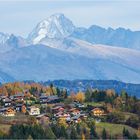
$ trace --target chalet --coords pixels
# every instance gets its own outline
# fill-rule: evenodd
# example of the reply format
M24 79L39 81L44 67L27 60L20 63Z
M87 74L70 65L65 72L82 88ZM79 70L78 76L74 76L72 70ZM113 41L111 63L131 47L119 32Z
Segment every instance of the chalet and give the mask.
M1 115L5 114L3 113L6 112L7 108L0 108L0 115Z
M75 103L75 106L79 108L84 108L85 107L84 104L79 103Z
M56 106L52 108L52 111L56 113L57 112L63 112L64 110L65 109L61 106Z
M40 115L40 109L38 107L32 106L28 108L29 112L29 115Z
M10 95L12 96L9 96L9 99L13 100L14 99L14 95Z
M80 110L76 109L77 108L73 108L70 110L71 114L75 115L79 115L80 114Z
M48 98L47 103L57 103L61 101L59 97L56 95L52 95L54 96L48 96Z
M47 103L48 98L49 97L45 95L41 95L39 99L40 101L40 103L44 104L42 103Z
M59 112L55 114L53 114L55 115L53 116L58 118L62 116L63 114L63 112Z
M39 97L40 103L44 104L45 103L56 103L60 102L60 99L57 95L49 96L42 94L44 95L42 95Z
M18 100L23 101L24 97L24 94L20 93L14 95L14 100Z
M23 104L16 104L15 107L16 112L22 112L23 107L25 111L26 110L26 106Z
M81 113L80 116L80 118L87 118L87 115L85 113Z
M16 112L13 108L9 107L11 108L7 108L3 113L4 116L11 116L9 117L14 116L15 116Z
M55 106L51 109L53 110L54 110L54 111L59 109L60 108L62 107L60 106Z
M92 112L94 116L101 116L105 115L105 113L104 109L100 108L97 107L97 108L92 109Z
M61 106L58 110L58 111L62 111L62 113L65 109L62 107Z
M8 96L2 95L0 97L0 101L3 101L4 102L7 97Z
M9 98L5 98L3 102L5 107L10 107L12 103L10 99Z
M68 118L66 117L70 117L70 114L69 113L65 113L64 115L63 113L63 117Z

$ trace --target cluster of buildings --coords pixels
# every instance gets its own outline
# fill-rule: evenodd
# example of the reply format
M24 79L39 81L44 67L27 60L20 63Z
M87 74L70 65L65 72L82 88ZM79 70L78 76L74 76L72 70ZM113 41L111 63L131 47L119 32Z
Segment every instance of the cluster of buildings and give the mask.
M48 120L50 122L49 120L59 120L63 119L64 120L68 123L77 123L83 119L88 117L89 115L89 113L91 113L95 116L101 116L106 115L105 111L103 108L97 107L92 108L90 111L85 110L85 105L75 101L75 102L68 104L67 105L60 101L62 99L57 96L58 95L48 96L44 94L40 94L40 96L39 97L35 97L38 102L38 104L31 105L33 104L28 105L26 104L30 101L25 97L25 94L23 94L19 93L12 96L0 96L0 104L1 102L0 111L0 115L8 117L9 116L14 116L17 114L15 113L21 112L28 115L33 115L41 122ZM46 106L50 105L51 103L51 119L47 114L47 112L45 113L40 112L41 106L47 105Z
M1 95L0 98L1 107L0 110L0 114L4 116L15 116L16 112L18 112L22 110L24 108L26 108L24 104L23 105L24 99L24 94L15 94L17 95L9 96L5 96Z
M95 118L97 117L106 115L106 113L104 109L100 107L95 107L89 111L85 109L86 107L85 105L77 102L73 102L73 103L65 105L64 103L57 103L53 104L52 109L51 107L51 112L52 116L50 119L46 114L37 116L37 119L39 116L39 119L43 118L43 117L48 119L48 120L52 119L50 120L57 120L61 121L62 120L66 122L68 124L74 123L78 123L82 120L87 118L91 112ZM95 119L98 120L100 119Z
M0 115L5 116L16 116L14 115L18 112L26 113L27 112L31 115L36 114L40 114L40 109L34 106L31 106L27 107L25 97L25 95L21 93L16 94L11 96L5 96L1 95L0 98L0 104L1 102L0 111Z
M27 97L26 94L20 93L10 96L6 96L0 95L0 115L7 116L16 116L14 115L18 112L26 113L30 115L39 115L40 113L40 107L39 105L44 104L50 104L60 102L60 98L56 95L50 96L46 96L46 95L42 93L39 97L36 97L32 96L32 98L33 98L37 101L38 101L38 106L37 103L36 105L32 105L32 103L35 104L35 102L29 99L30 98L25 98Z
M67 106L66 106L62 104L63 105L55 105L52 109L52 113L53 111L54 118L61 120L62 119L66 121L68 123L74 123L72 122L79 123L77 122L81 121L81 119L87 118L88 114L88 113L77 107L72 104L71 104Z

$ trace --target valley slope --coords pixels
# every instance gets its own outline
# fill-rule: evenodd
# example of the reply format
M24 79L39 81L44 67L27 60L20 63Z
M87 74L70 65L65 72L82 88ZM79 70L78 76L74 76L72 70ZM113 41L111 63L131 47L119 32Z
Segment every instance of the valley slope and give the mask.
M49 47L42 45L34 45L26 47L13 49L14 50L4 53L4 54L0 59L0 69L12 77L16 80L29 80L42 81L58 79L71 79L69 80L78 79L106 79L104 80L116 79L122 81L135 83L139 83L140 81L139 67L138 67L137 63L136 63L129 65L130 58L126 56L130 53L132 58L136 56L137 56L137 60L139 58L140 54L140 52L135 53L135 51L129 50L124 51L124 52L128 52L123 55L122 63L119 59L120 54L118 54L117 59L110 56L109 51L110 53L110 47L105 47L105 51L109 56L105 58L106 54L104 57L101 50L101 52L97 50L100 49L100 46L92 46L93 48L89 51L91 52L93 57L87 57L87 55L83 55L79 53L74 53ZM118 48L114 49L113 49L112 53L117 52ZM93 56L95 52L98 52L98 55ZM122 51L120 52L123 52L123 48Z

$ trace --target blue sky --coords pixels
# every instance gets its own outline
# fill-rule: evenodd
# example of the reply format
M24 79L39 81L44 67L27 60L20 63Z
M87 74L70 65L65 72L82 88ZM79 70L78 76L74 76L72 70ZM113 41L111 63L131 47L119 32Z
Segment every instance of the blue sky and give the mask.
M25 37L27 37L28 33L35 27L37 23L55 13L62 13L73 21L74 25L79 26L89 27L91 25L98 25L104 27L111 27L116 28L121 26L122 27L129 28L133 30L140 30L140 1L138 0L137 1L133 0L107 0L109 1L103 0L46 0L42 1L36 0L23 0L25 1L19 0L16 1L12 0L0 0L0 32L11 33Z

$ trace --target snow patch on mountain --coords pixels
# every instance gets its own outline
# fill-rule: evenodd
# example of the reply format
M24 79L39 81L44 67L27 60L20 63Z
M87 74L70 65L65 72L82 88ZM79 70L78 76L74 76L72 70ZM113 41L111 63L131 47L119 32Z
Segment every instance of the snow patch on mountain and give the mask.
M21 48L17 48L11 51L5 53L0 59L0 69L12 77L13 77L18 80L29 80L42 81L58 79L65 79L69 80L80 79L97 79L102 80L100 79L108 80L113 79L134 83L140 83L140 69L138 68L134 68L126 63L124 63L125 61L113 61L109 55L110 59L105 59L101 54L100 57L89 57L82 55L57 49L55 48L49 47L42 45L33 45L31 46ZM132 55L134 55L133 52Z
M10 36L7 34L3 34L5 33L0 32L0 44L3 44L8 40Z
M88 28L89 29L83 28L76 28L74 32L73 32L71 36L75 38L77 38L81 40L84 40L91 43L98 44L102 44L106 45L122 47L126 48L130 48L140 50L140 31L132 31L129 29L122 28L120 27L116 29L110 28L110 27L106 29L96 25L93 25Z
M126 40L126 46L130 41L133 44L130 39L126 39L131 34L131 39L134 40L133 36L128 29L127 34L124 29L117 29L117 31L111 28L107 29L101 28L98 26L92 26L88 29L84 28L76 28L70 20L66 18L63 14L54 14L49 18L39 23L33 31L29 35L28 39L26 40L21 37L13 35L9 35L1 33L0 34L0 81L9 81L14 79L19 80L29 80L42 81L58 79L66 79L70 80L77 79L87 79L110 80L118 80L126 82L136 83L140 83L140 60L140 51L138 50L131 49L115 46L115 44L119 44L121 46L123 41ZM108 45L101 45L104 44L111 44L112 42L113 47ZM135 33L139 37L139 33Z
M59 39L69 36L74 31L75 27L71 21L62 14L55 14L51 16L47 19L40 22L29 35L28 40L30 40L35 44L40 42L41 40L41 39L45 38L49 38L53 39L54 38Z
M120 63L123 65L127 65L132 67L130 68L137 69L139 72L140 68L140 61L138 61L140 58L140 51L136 50L134 50L126 48L114 47L106 45L96 44L94 44L94 45L88 42L81 40L73 38L69 37L71 38L66 38L62 40L49 40L44 39L41 43L42 44L47 45L54 48L72 53L79 55L81 55L90 58L102 59L106 59L106 60L118 63Z
M26 46L29 44L26 40L27 39L21 38L23 37L12 35L14 34L9 35L9 34L0 33L0 53L6 52L11 50L15 48Z

